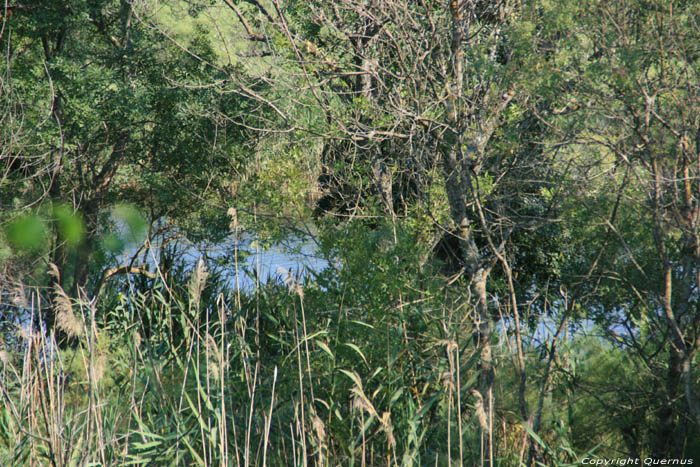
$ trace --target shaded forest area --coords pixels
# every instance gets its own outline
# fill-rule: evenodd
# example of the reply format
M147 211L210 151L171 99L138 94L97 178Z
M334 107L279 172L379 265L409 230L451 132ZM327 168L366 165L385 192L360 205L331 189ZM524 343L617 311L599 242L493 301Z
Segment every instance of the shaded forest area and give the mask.
M266 465L441 466L688 465L700 461L699 375L696 364L700 338L700 1L648 0L4 0L0 12L0 465ZM316 256L315 267L263 275L254 255L282 244L291 254Z

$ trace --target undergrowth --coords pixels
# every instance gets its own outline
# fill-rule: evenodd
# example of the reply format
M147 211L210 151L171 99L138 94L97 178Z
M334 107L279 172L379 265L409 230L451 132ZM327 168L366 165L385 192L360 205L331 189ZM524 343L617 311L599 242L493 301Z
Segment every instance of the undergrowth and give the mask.
M476 385L477 361L470 322L452 303L448 293L428 282L408 284L384 271L382 280L352 282L331 268L303 284L287 274L247 292L227 288L200 262L182 282L156 280L143 289L127 282L97 298L82 295L72 300L60 288L53 291L53 306L57 307L57 330L48 334L37 310L42 309L38 293L33 294L26 321L5 339L0 372L3 406L0 410L0 465L246 465L476 465L484 461L479 426L484 410L471 391ZM519 465L523 460L522 447L527 434L517 419L504 417L493 428L498 441L500 465ZM573 451L543 452L543 459L569 461L575 458Z

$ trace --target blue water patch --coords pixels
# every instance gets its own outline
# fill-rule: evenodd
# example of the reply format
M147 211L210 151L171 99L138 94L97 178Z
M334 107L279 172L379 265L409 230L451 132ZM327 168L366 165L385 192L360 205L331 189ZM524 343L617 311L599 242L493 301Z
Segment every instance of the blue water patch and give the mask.
M311 237L291 236L284 240L270 246L265 246L253 235L243 235L238 238L231 235L221 242L190 242L181 236L175 240L171 238L158 238L151 240L146 248L143 244L129 243L118 259L121 264L134 264L145 265L150 271L157 272L157 265L163 264L166 256L182 270L187 271L193 270L201 257L210 270L219 274L225 286L234 289L239 286L242 291L250 291L271 281L284 281L287 275L302 283L312 272L319 272L328 267L328 261L320 255L317 246Z

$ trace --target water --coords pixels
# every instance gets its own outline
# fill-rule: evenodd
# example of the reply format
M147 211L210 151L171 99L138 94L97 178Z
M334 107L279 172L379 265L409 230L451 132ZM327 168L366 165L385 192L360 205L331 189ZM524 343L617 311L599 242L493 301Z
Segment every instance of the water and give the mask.
M290 237L265 249L253 235L243 235L238 240L232 235L220 242L190 242L181 237L176 240L165 237L159 237L152 240L148 249L143 249L144 243L129 242L119 259L121 264L129 264L135 255L139 257L136 263L145 264L152 271L156 269L155 264L161 264L165 257L169 256L185 270L192 270L201 258L210 267L220 272L225 285L233 288L237 286L246 291L252 291L257 286L272 281L284 280L286 276L290 276L301 282L312 272L317 272L326 268L328 263L319 253L316 245L311 236L303 237Z

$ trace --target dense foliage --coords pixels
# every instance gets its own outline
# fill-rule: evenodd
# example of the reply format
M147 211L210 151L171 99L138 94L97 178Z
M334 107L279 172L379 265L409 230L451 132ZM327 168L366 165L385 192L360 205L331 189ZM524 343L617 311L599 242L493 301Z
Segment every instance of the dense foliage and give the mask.
M700 336L700 1L502 0L498 1L320 0L133 0L15 0L0 7L0 338L0 465L574 465L639 459L638 465L700 462L699 374L695 367ZM313 266L265 271L262 252L281 249L276 262L313 255Z

